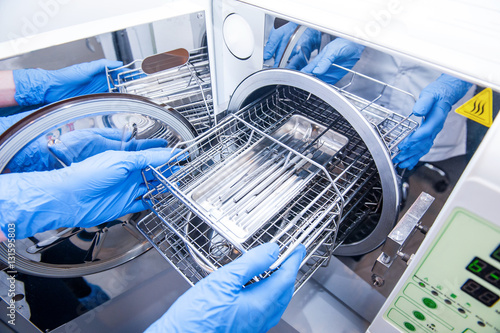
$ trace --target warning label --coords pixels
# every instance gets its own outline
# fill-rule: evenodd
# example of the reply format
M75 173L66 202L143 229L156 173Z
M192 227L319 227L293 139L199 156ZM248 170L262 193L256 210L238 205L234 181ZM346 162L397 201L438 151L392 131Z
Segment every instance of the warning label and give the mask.
M492 125L493 119L493 96L491 88L486 88L461 106L456 109L455 112L462 115L483 125L489 127Z

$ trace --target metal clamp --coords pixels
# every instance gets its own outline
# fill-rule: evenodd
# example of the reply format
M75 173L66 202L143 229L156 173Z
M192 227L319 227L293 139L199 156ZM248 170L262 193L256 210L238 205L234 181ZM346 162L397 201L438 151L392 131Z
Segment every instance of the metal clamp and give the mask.
M420 225L420 221L434 200L434 197L424 192L423 191L387 237L386 241L383 247L382 252L376 260L372 269L372 280L374 285L380 287L384 284L384 279L383 277L397 257L400 257L409 264L413 255L409 255L402 252L402 250L407 241L416 230L420 230L424 235L427 231L427 228Z

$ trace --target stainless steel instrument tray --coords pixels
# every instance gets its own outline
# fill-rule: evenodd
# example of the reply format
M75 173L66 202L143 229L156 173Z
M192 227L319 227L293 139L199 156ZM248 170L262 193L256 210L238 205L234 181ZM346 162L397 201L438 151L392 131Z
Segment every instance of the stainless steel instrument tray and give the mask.
M213 224L220 223L233 234L229 236L243 243L255 232L264 225L307 185L310 180L319 172L318 168L299 156L291 157L291 153L283 147L275 143L269 138L263 137L250 149L223 167L207 174L204 180L187 195L195 201L205 210L205 216L211 216ZM270 136L291 148L310 146L302 153L319 164L324 165L332 160L335 156L349 141L346 137L301 115L293 115L289 120L271 134Z

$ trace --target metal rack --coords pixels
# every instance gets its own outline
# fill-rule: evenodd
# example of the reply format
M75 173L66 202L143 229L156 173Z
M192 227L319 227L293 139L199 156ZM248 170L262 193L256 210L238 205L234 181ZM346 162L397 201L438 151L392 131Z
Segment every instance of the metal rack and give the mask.
M222 122L193 141L181 143L182 148L169 164L151 170L157 179L149 184L150 190L143 198L158 216L137 224L141 231L154 245L183 275L192 284L219 267L235 259L246 251L265 242L274 241L280 246L280 259L270 268L276 268L300 242L306 246L307 252L296 285L296 290L320 267L327 263L333 251L350 237L353 231L363 228L370 232L370 226L364 225L367 217L376 214L381 201L379 176L367 146L348 122L332 107L309 92L289 86L277 86L274 90L235 113L227 116ZM293 161L295 166L288 166L287 170L294 170L284 178L295 175L295 179L301 178L300 185L286 187L285 196L271 210L261 209L262 216L245 230L238 230L240 220L231 214L232 204L227 211L212 203L221 199L227 189L235 185L242 197L252 191L253 187L242 191L237 184L249 174L234 171L246 166L250 156L262 159L263 155L280 156L283 164ZM375 127L393 156L397 153L397 144L417 127L416 122L354 97L347 97L357 103L363 103L360 109ZM317 133L301 140L290 140L276 134L296 116L308 118ZM347 138L336 152L322 150L332 135ZM264 175L261 182L266 182L265 170L274 170L270 165L256 163L251 172ZM260 205L252 205L251 200L237 210L241 212L250 207L250 211ZM189 161L181 160L190 151Z
M119 68L106 70L109 91L133 94L149 98L161 105L167 105L174 108L180 113L201 133L212 127L215 123L211 86L211 81L207 46L189 52L189 59L186 64L151 74L147 74L140 68L144 59L135 61Z

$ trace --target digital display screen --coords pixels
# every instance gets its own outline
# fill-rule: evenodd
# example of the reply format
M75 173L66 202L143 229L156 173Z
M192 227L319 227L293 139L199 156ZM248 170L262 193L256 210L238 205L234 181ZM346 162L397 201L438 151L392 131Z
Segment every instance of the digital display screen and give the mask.
M487 282L500 289L500 270L489 264L483 260L477 257L475 257L469 264L466 269Z
M491 255L491 259L492 258L498 261L499 263L500 261L500 244L496 249Z
M484 304L489 307L493 306L500 298L500 296L497 295L473 280L469 278L460 289L465 292L480 302Z

